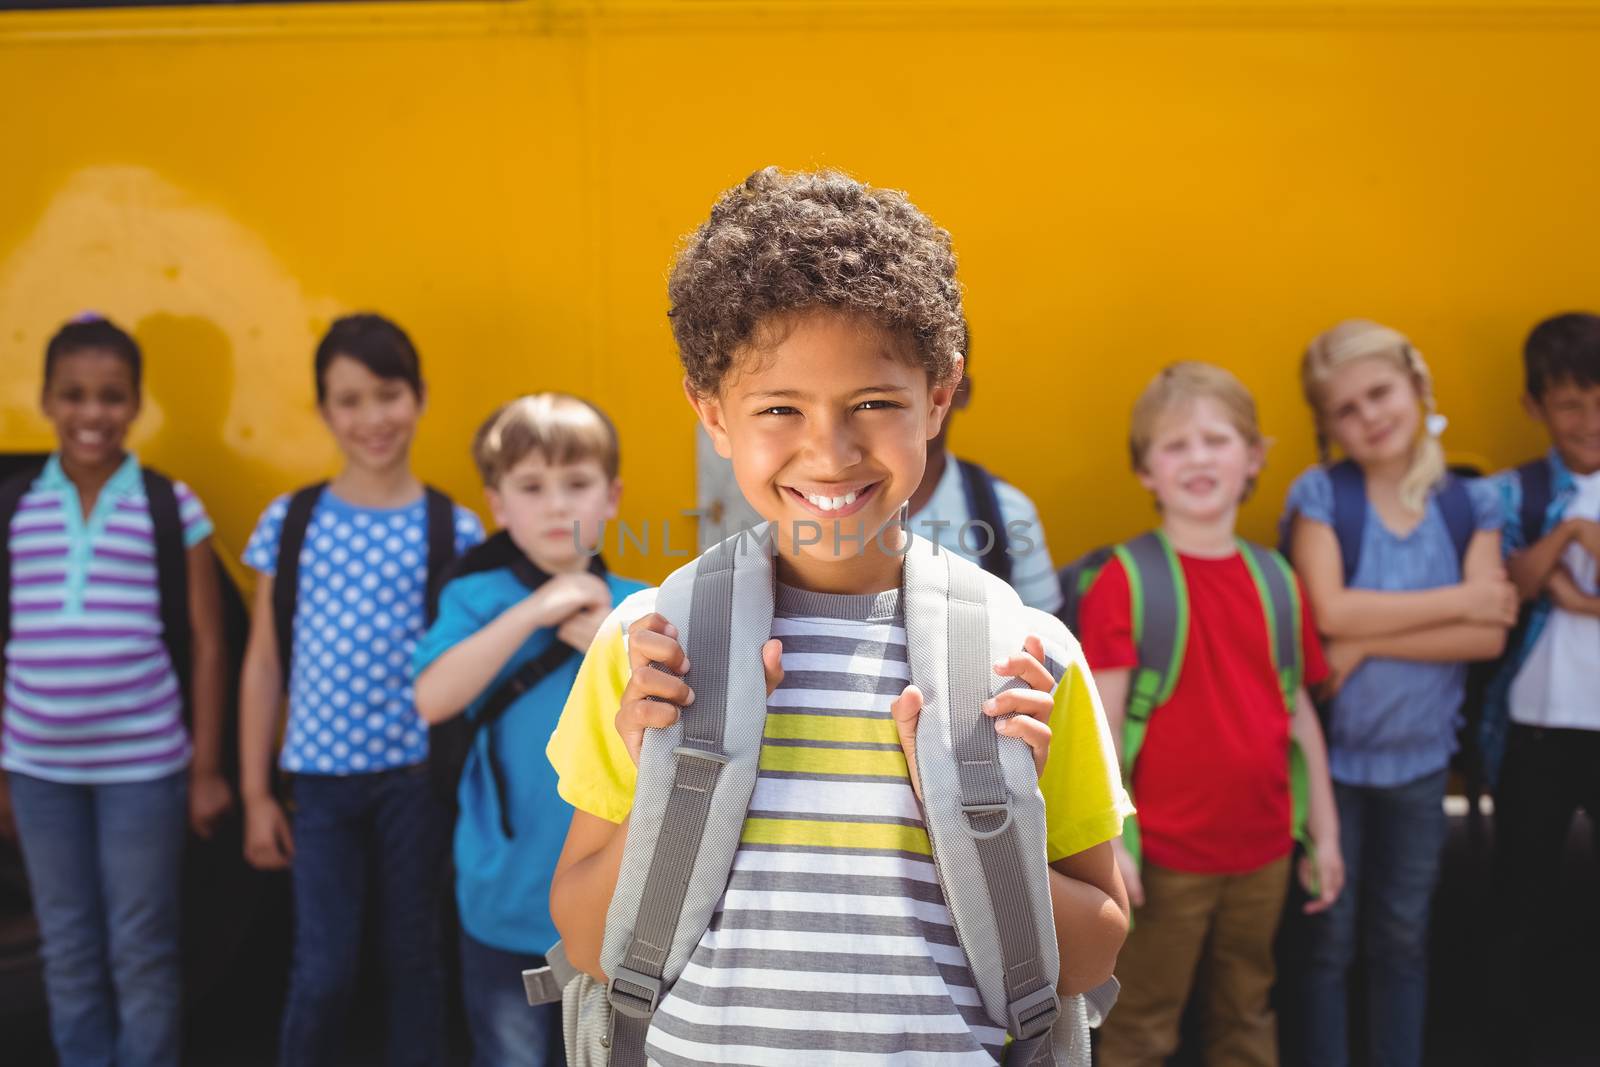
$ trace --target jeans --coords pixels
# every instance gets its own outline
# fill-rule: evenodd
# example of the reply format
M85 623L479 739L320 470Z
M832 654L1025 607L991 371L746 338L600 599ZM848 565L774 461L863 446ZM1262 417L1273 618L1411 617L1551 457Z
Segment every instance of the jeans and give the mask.
M187 774L182 772L153 781L96 785L63 784L11 772L9 781L15 819L41 937L53 1042L62 1067L176 1067L179 1061L182 1002L179 895L187 824Z
M565 1067L565 1057L560 1003L530 1007L520 978L523 970L545 965L543 956L509 952L484 944L462 931L460 938L461 984L472 1048L471 1067Z
M1507 752L1496 797L1491 916L1491 966L1493 1001L1499 1011L1490 1014L1494 1038L1502 1045L1527 1051L1529 1036L1540 1033L1535 1015L1541 991L1540 964L1557 933L1550 919L1560 913L1557 904L1564 854L1571 822L1578 806L1587 809L1596 835L1595 848L1600 854L1600 732L1574 729L1546 729L1514 724L1509 732Z
M1426 1008L1429 920L1448 824L1442 805L1449 771L1443 770L1397 787L1334 785L1346 879L1342 894L1330 910L1308 920L1309 951L1305 979L1305 1063L1310 1067L1342 1067L1349 1062L1348 980L1359 946L1365 960L1368 1031L1366 1043L1369 1067L1421 1067Z
M442 962L438 931L444 860L442 813L424 764L397 770L344 776L296 775L292 784L294 856L292 866L294 929L290 985L283 1023L280 1056L285 1067L312 1067L341 1064L340 1045L359 971L365 913L370 901L377 909L377 930L386 991L388 1063L419 1067L445 1063Z

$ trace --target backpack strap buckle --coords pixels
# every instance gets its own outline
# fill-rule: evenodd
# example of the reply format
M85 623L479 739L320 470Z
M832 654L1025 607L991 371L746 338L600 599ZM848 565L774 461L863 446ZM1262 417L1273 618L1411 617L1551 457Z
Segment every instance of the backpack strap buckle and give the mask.
M607 989L607 997L614 1010L632 1018L649 1020L653 1015L661 998L662 980L623 966L617 968L610 978Z
M1009 1032L1015 1041L1030 1041L1041 1037L1048 1033L1060 1014L1060 1002L1055 990L1046 985L1008 1005Z

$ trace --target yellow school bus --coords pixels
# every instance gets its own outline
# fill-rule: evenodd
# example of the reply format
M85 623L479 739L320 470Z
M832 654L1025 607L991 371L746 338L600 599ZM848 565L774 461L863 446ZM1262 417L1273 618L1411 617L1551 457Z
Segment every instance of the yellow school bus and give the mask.
M1518 410L1520 339L1541 315L1600 302L1599 141L1592 137L1600 6L1595 0L1056 0L471 0L0 11L0 451L48 449L51 435L36 406L43 342L64 317L94 308L130 326L148 351L148 401L134 443L147 460L192 482L216 517L221 541L235 552L271 496L330 471L336 457L314 411L309 359L316 336L336 313L378 308L408 327L423 353L430 401L415 455L419 473L470 503L480 502L466 450L471 430L495 404L519 392L558 388L596 399L622 428L627 522L662 522L695 502L695 441L666 322L665 276L677 239L702 219L717 192L759 166L832 167L905 190L956 238L973 326L975 405L954 423L954 447L1025 489L1038 503L1057 562L1148 525L1153 513L1125 462L1125 416L1136 390L1166 361L1194 357L1228 364L1256 391L1273 444L1268 471L1243 516L1244 532L1267 539L1289 479L1314 458L1311 429L1296 383L1296 358L1310 335L1344 316L1371 316L1408 331L1433 364L1452 457L1501 466L1540 449L1540 433ZM634 553L612 561L620 571L657 580L674 560Z

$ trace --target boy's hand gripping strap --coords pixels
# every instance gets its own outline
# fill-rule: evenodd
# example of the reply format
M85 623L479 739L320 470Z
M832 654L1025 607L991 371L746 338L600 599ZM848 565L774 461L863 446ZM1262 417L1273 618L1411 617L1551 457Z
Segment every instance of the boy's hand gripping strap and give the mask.
M610 1061L616 1067L643 1067L646 1032L663 993L663 976L703 837L718 777L727 761L724 744L734 580L733 542L725 542L699 560L693 585L686 651L693 666L695 702L681 710L682 740L677 750L674 779L640 902L638 917L621 966L612 969L607 995L612 1007Z
M996 720L981 713L989 692L987 652L990 648L986 599L979 573L951 566L949 592L949 722L960 785L962 811L976 847L998 930L1008 1008L1007 1030L1011 1038L1006 1064L1040 1067L1054 1063L1050 1046L1051 1029L1060 1013L1060 1002L1042 966L1040 942L1027 888L1028 877L999 759Z

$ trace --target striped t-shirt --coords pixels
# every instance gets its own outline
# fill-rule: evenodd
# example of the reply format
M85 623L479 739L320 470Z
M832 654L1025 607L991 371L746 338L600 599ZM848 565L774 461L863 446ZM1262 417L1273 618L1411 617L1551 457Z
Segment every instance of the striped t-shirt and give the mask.
M910 681L899 590L867 595L817 594L779 586L772 634L783 642L784 680L769 702L759 773L726 892L687 967L658 1009L647 1038L647 1057L664 1067L712 1063L774 1064L994 1064L1006 1035L987 1020L945 904L889 705Z
M54 455L20 502L8 532L11 554L11 638L5 649L4 725L0 768L65 784L147 781L173 774L187 766L192 748L182 720L183 696L162 636L154 531L138 462L131 454L103 487L87 519L77 491ZM187 547L210 536L213 527L197 497L185 484L174 483Z

